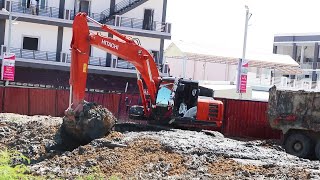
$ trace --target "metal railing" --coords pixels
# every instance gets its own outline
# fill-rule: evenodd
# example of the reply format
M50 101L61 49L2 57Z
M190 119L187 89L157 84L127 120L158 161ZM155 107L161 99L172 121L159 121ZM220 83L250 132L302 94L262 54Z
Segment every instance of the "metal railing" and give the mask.
M28 14L42 16L50 17L59 18L59 8L52 7L42 6L31 7L31 5L28 9L27 4L25 4L20 2L16 2L12 1L12 12L14 12Z
M16 56L16 58L32 59L36 60L40 60L56 62L57 60L57 52L40 51L30 50L18 48L10 48L11 53L14 53ZM106 62L106 57L91 57L93 56L89 57L89 65L106 67L107 61ZM119 59L115 62L115 64L114 68L129 69L135 69L134 65L126 61ZM70 53L60 52L60 62L67 63L71 63L71 55Z
M117 63L116 67L118 68L127 69L135 69L134 65L126 61L122 60L118 60Z
M315 68L316 69L320 69L320 62L314 62L316 63L312 62L308 62L300 64L300 67L303 69L313 69L314 66Z
M161 32L165 32L170 33L171 31L171 24L169 23L153 21L155 22L149 24L148 23L144 23L144 21L143 19L129 18L130 17L115 16L116 26L133 28L140 29L155 31Z
M104 17L103 19L100 20L103 20L110 17L112 15L111 13L111 9L114 9L114 12L112 13L117 13L126 8L141 0L124 0L116 4L115 5L115 6L109 8L101 12L102 13L99 13L104 15Z
M100 57L89 57L89 65L98 66L104 66L102 67L106 66L106 58ZM70 63L71 61L71 54L67 53L61 52L61 56L60 60L61 62Z
M101 13L89 13L89 17L93 18L94 20L99 21L103 20L105 17L105 15ZM74 10L69 10L70 16L70 20L74 20L74 18L76 14ZM105 24L109 25L113 25L115 24L114 22L114 18L112 18L105 23Z
M53 52L41 51L29 50L17 48L10 48L10 51L15 54L17 58L21 58L32 59L39 60L52 61L56 61L56 54L58 53Z

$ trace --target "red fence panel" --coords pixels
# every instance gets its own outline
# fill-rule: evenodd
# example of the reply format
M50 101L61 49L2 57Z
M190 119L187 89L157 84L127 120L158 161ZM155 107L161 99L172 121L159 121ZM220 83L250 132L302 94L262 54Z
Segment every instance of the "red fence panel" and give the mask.
M98 105L102 105L103 103L103 99L104 97L102 93L98 93L88 92L85 94L85 100L89 102L94 102L98 104Z
M63 117L64 115L64 111L68 108L69 104L69 91L67 90L56 90L56 116Z
M55 116L56 114L56 90L42 89L29 89L29 115L48 115Z
M267 102L249 101L241 100L221 99L224 103L225 108L224 119L224 127L223 131L226 135L238 137L249 137L267 139L276 139L280 138L281 132L276 130L273 130L270 126L267 117Z
M119 118L119 106L121 98L121 94L115 93L106 93L108 94L103 94L103 101L102 105L111 111L115 117Z
M3 112L3 108L4 96L3 98L4 92L4 88L0 87L0 111Z
M3 108L5 113L15 113L24 115L28 115L29 110L28 101L28 88L18 88L6 87L5 89L4 87L5 93L5 97L3 98L4 102L4 106Z

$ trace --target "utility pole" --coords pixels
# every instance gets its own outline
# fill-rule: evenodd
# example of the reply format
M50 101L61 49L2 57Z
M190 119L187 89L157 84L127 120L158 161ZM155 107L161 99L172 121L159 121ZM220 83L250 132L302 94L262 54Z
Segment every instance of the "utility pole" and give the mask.
M252 14L249 11L249 9L247 5L245 7L246 10L245 23L244 35L243 46L242 58L240 60L239 58L238 68L237 85L237 91L239 94L239 98L242 99L242 92L240 86L241 88L241 82L242 66L243 64L247 63L246 59L246 51L247 37L248 23L250 18Z
M7 1L9 2L9 18L8 33L8 40L6 50L6 54L9 55L10 55L11 42L11 38L12 24L12 0ZM9 85L9 81L7 79L5 82L5 86L8 86ZM3 60L4 58L5 54L4 56L3 54ZM3 72L3 67L2 70Z
M11 43L11 34L12 26L11 28L12 24L12 0L9 0L10 4L9 9L9 23L8 38L8 44L7 51L8 55L10 53Z

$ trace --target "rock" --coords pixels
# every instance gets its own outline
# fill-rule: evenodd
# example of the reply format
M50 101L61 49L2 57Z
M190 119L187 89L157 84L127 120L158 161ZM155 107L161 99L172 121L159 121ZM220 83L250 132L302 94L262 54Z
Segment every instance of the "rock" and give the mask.
M88 167L93 167L97 165L97 162L93 159L88 159L87 161L86 159L85 166Z
M86 150L83 146L79 146L78 149L78 153L79 155L83 155L84 154Z

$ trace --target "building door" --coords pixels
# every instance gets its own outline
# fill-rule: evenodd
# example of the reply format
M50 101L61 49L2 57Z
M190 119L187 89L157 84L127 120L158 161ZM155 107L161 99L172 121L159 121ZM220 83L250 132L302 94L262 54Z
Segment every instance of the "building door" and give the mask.
M154 11L153 9L152 9L145 9L144 14L143 25L143 29L148 30L152 30L153 28Z
M79 6L79 12L84 12L88 14L89 14L89 8L90 10L89 6L89 4L90 6L89 1L80 1Z

